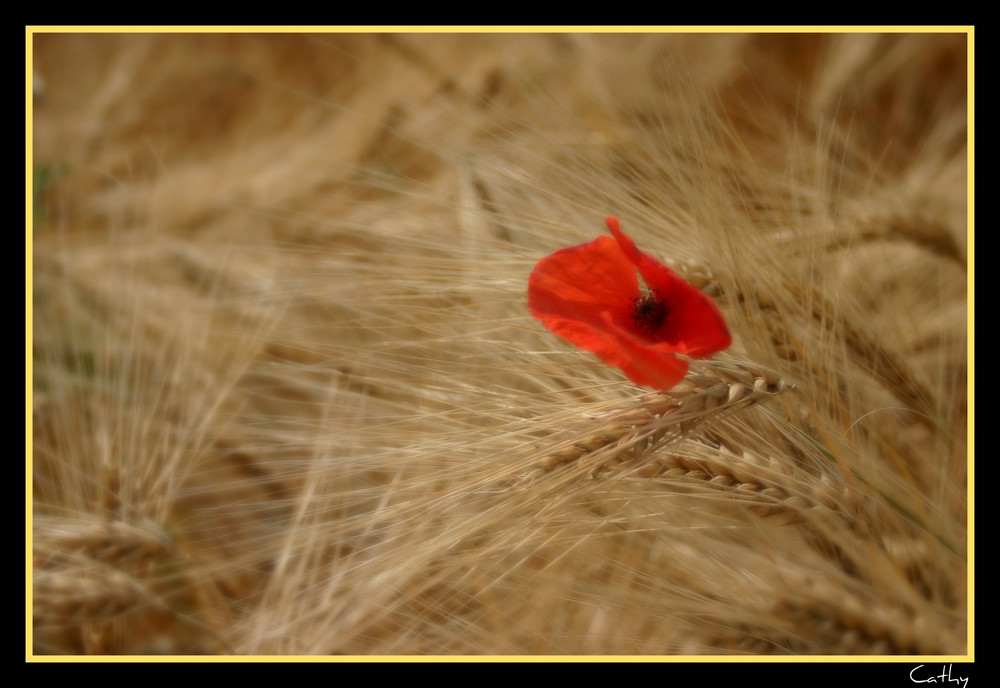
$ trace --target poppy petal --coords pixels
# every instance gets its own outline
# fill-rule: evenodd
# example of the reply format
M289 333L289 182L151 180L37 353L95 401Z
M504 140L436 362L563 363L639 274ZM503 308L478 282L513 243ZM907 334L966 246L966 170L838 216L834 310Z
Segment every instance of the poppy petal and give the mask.
M711 298L687 282L671 269L649 255L638 250L633 241L620 230L617 218L609 217L605 222L624 252L635 265L647 286L666 300L670 308L670 315L660 336L675 345L678 352L696 358L702 358L727 348L731 345L731 337L724 318Z
M654 345L645 344L618 327L619 332L614 341L614 347L606 351L594 351L604 362L621 368L628 378L637 385L666 390L675 386L684 379L689 366L688 362L675 356L673 348L666 344ZM608 327L616 327L609 320Z
M529 307L535 317L545 323L546 316L590 322L601 328L601 312L610 309L624 310L640 293L634 265L624 256L616 242L609 237L603 236L589 243L557 251L539 262L529 279Z

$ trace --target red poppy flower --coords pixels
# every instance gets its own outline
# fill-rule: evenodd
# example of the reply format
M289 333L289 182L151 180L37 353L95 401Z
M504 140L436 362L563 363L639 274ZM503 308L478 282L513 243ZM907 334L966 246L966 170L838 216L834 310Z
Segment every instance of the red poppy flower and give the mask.
M711 299L656 259L638 250L633 241L621 231L616 218L607 218L606 223L614 238L602 236L591 242L560 250L540 260L529 279L528 303L531 313L551 331L619 368L636 384L661 389L669 389L681 381L687 372L689 362L677 357L705 358L731 345L731 337L723 317Z

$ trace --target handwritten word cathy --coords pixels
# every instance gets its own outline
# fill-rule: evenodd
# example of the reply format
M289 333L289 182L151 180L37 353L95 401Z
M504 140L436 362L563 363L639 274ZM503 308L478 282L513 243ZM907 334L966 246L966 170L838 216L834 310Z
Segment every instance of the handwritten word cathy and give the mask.
M962 688L966 687L968 683L968 677L964 677L952 678L952 664L942 665L941 673L937 675L930 675L925 678L923 677L930 672L920 671L925 665L919 665L910 671L910 678L913 683L956 683L961 684Z

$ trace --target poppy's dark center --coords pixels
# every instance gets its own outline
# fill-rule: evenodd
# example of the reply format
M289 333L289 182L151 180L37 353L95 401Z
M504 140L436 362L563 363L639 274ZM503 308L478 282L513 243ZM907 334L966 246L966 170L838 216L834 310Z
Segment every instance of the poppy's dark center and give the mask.
M636 330L645 335L655 335L662 327L671 310L665 300L661 298L656 290L645 290L642 295L634 299L631 315Z

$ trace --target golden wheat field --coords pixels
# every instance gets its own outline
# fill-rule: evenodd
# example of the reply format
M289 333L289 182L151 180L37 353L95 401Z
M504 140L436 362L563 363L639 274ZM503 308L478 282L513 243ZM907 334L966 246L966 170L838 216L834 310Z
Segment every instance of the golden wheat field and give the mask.
M970 428L969 32L950 33L720 34L117 34L29 33L33 215L30 243L29 655L966 655L970 653ZM684 382L669 390L647 389L545 329L526 308L527 278L542 257L603 235L612 215L639 245L714 299L728 323L733 345L709 359L692 361Z

